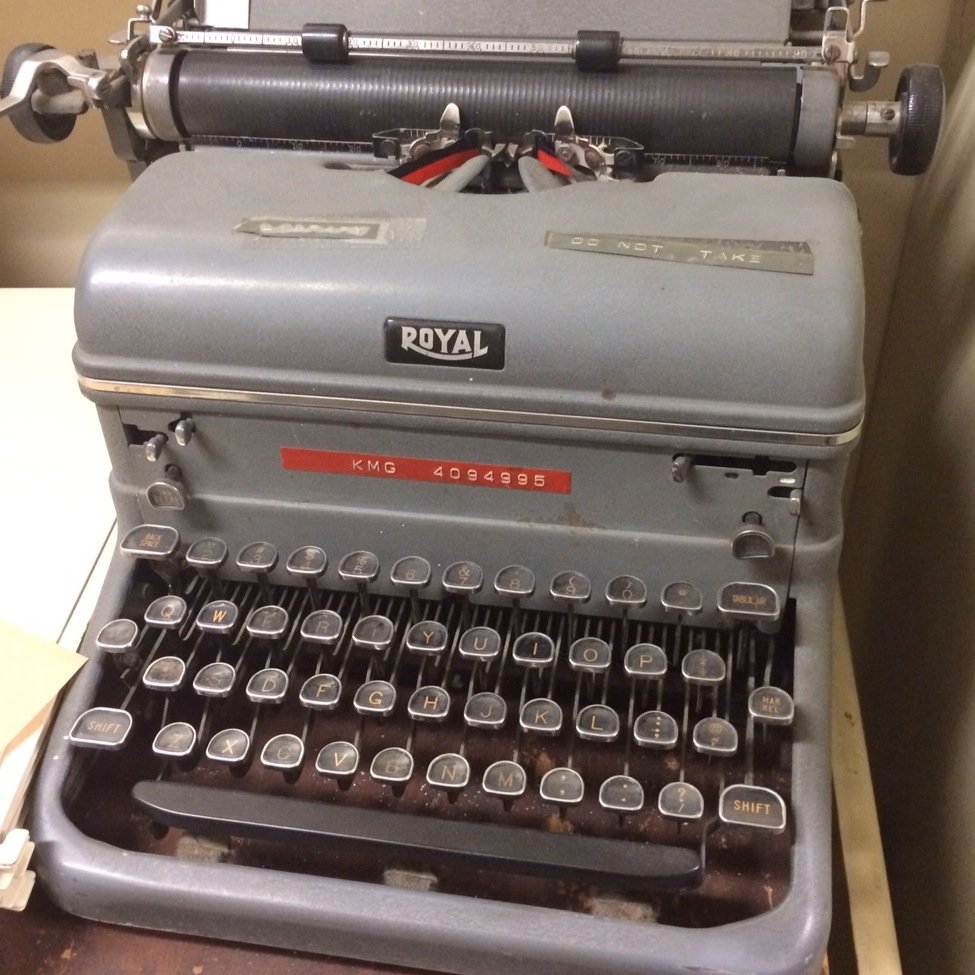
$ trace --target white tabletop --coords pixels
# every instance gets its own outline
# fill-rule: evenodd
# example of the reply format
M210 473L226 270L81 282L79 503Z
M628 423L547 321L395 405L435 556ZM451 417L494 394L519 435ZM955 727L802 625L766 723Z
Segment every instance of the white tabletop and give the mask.
M53 641L58 641L114 522L114 514L107 484L110 467L94 407L79 391L71 358L74 339L72 289L0 289L0 331L4 353L0 360L0 394L6 419L2 425L3 465L0 481L4 557L0 595L0 617Z

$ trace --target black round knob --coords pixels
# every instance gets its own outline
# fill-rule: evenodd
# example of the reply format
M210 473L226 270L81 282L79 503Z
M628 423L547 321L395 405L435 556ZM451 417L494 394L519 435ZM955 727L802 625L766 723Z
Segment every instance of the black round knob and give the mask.
M901 107L901 116L898 131L890 140L889 157L891 171L902 175L918 175L926 171L931 161L938 143L945 98L943 77L939 66L928 64L916 64L907 67L901 75L895 96Z
M34 111L29 102L20 105L9 114L9 119L19 134L29 141L40 143L52 143L62 141L72 132L77 117L73 115L41 115ZM10 53L5 61L0 86L0 97L6 97L10 92L19 69L30 56L51 48L50 45L39 43L26 43L15 47Z

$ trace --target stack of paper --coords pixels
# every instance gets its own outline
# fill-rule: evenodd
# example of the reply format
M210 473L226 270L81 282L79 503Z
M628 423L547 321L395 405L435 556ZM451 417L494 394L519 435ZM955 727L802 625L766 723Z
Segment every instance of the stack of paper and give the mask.
M21 822L25 797L38 757L44 731L54 700L84 661L84 657L33 635L8 623L0 621L0 908L23 909L35 877L27 868L33 847L26 830L16 828Z

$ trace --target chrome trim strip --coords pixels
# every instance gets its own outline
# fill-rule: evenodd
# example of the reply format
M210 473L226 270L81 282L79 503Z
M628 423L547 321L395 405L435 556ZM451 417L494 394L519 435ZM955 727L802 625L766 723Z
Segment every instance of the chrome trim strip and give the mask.
M78 376L78 383L83 392L135 396L159 397L242 404L387 413L511 424L528 424L560 428L576 428L648 435L652 434L701 439L717 439L797 446L828 447L842 446L854 442L859 435L862 421L852 429L832 434L756 429L661 421L501 410L490 408L379 400L324 395L225 389L99 380Z

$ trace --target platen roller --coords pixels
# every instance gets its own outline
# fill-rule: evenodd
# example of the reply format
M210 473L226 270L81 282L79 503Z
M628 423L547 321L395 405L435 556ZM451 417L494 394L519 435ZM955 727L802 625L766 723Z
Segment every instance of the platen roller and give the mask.
M484 61L474 73L468 63L439 60L412 63L407 73L400 59L371 59L338 65L317 65L287 54L197 50L146 65L150 76L169 75L171 84L149 87L161 95L143 103L148 124L161 135L174 123L181 137L209 136L311 140L369 141L376 132L400 127L435 128L447 102L459 105L463 125L517 137L533 129L551 132L558 107L570 106L578 132L611 136L621 134L642 144L650 153L749 158L781 165L794 165L803 109L804 72L793 66L625 66L613 74L581 74L570 64ZM806 149L806 165L826 166L832 146L832 131L817 150Z

